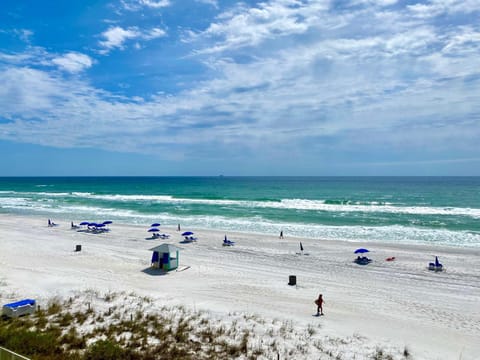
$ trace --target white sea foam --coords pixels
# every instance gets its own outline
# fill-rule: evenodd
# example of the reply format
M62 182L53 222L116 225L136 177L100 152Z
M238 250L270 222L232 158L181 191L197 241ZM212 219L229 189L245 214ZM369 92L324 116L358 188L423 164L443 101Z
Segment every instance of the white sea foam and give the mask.
M146 214L133 210L83 205L53 204L49 202L33 202L26 198L2 198L1 207L40 214L58 214L58 218L62 218L66 221L99 220L111 220L134 224L146 225L153 221L159 221L165 226L176 227L177 223L181 222L183 227L193 230L202 228L207 229L216 229L264 234L277 234L281 230L290 236L314 238L326 240L367 241L434 244L452 246L459 246L480 247L480 233L468 231L455 231L443 229L428 229L411 226L402 226L398 225L388 226L331 226L316 224L278 223L268 221L259 216L255 216L247 218L231 218L209 215L185 215L177 216L166 213Z
M95 194L87 192L58 193L42 192L25 192L19 193L7 191L0 193L9 194L17 194L22 197L36 195L34 196L53 197L68 197L92 199L111 201L127 202L131 201L142 202L176 204L195 204L229 206L244 208L262 208L315 211L346 213L346 212L400 214L417 215L431 215L464 216L480 219L480 209L476 208L444 207L422 206L408 206L396 205L388 202L383 204L375 201L366 204L355 202L347 202L339 204L332 204L325 200L289 199L284 199L280 201L257 201L214 199L175 198L169 195L139 195L101 194Z
M7 197L5 198L1 198L0 201L0 208L16 208L21 207L30 206L30 204L29 199L25 198L11 198Z
M348 202L344 204L330 204L323 200L289 199L284 199L278 202L274 201L250 201L240 200L206 199L177 198L167 195L99 195L88 193L74 193L75 196L113 201L140 201L166 203L202 204L209 205L226 205L251 208L267 208L297 210L323 211L328 212L359 212L380 213L403 214L432 215L450 215L469 216L475 218L480 218L480 209L470 208L446 207L410 206L396 206L390 203L386 203L382 206L379 202L373 201L368 204L360 204L357 202Z
M191 216L182 217L182 222L189 225L189 229L199 228L227 230L265 234L277 234L282 230L290 236L313 238L324 240L342 240L358 242L364 241L421 244L456 246L480 247L480 234L467 231L454 231L442 229L426 229L396 225L390 226L334 226L303 224L283 223L273 223L257 217L253 218L238 218L232 219L219 216ZM178 222L178 218L164 214L161 216L162 224L173 226Z
M325 211L348 212L370 212L389 213L406 214L429 215L455 215L468 216L476 218L480 218L480 209L449 207L437 207L415 206L395 206L390 204L382 205L336 204L328 204L322 200L284 199L277 205L271 207L290 209Z

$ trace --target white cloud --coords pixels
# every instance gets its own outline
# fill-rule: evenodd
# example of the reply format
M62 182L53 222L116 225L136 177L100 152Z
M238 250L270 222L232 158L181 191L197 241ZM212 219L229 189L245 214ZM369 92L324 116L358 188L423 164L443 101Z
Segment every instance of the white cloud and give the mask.
M122 8L128 11L138 11L144 8L158 9L170 6L171 5L170 0L121 0Z
M212 6L218 9L219 8L218 1L219 0L194 0L197 2L207 4Z
M53 58L52 62L63 70L73 73L79 72L91 67L93 63L92 59L87 55L79 53L74 52L70 52L62 56Z
M33 31L26 29L16 29L14 31L21 40L25 42L29 43L31 38L33 35L34 34Z
M137 28L133 27L126 29L124 29L118 26L114 26L116 27L111 27L100 35L106 40L100 41L100 45L105 49L105 52L107 52L114 48L118 48L122 49L125 41L129 39L133 39L141 35L140 34Z
M466 14L478 11L480 8L480 0L430 0L423 3L417 3L412 5L408 5L407 8L411 11L413 16L421 18L432 18L444 14L466 13Z
M159 28L153 28L149 30L141 30L136 27L132 27L124 29L119 26L114 26L105 31L101 35L105 40L98 42L103 49L99 53L106 54L115 48L120 49L124 49L124 44L129 40L138 39L142 39L147 41L162 37L166 35L165 31ZM140 44L136 43L134 47L138 49L141 48Z
M170 5L170 1L168 0L141 0L138 2L142 5L152 8L159 8L166 7Z
M30 59L31 59L31 55L26 53L18 54L11 54L1 53L0 51L0 61L8 63L23 63Z
M242 5L221 14L206 30L191 37L188 45L198 49L196 60L208 66L206 80L192 84L187 91L144 98L123 98L95 88L77 79L63 79L62 74L30 69L26 61L19 63L16 55L2 55L16 57L0 71L0 83L8 85L0 87L0 115L15 122L0 125L0 138L58 146L89 146L113 150L163 153L175 156L195 157L205 153L211 155L261 149L284 149L292 153L308 146L313 157L319 149L348 150L351 146L386 148L390 145L400 151L407 146L421 151L428 141L428 149L447 152L455 149L471 149L474 156L478 155L480 87L479 24L445 25L413 13L412 8L390 1L365 1L346 11L335 11L327 1L276 0L259 4L252 8ZM128 40L140 48L141 42L166 35L162 29L121 28L111 27L102 44L105 51L124 47ZM147 136L159 131L163 134L158 137ZM329 146L321 141L326 138L332 142Z
M216 40L215 46L200 51L204 53L220 52L233 48L248 46L256 46L269 39L277 38L294 34L303 34L312 26L321 24L321 26L333 26L326 17L321 19L320 14L328 9L328 4L322 1L310 1L303 3L296 1L276 0L258 4L258 7L246 8L242 3L235 8L219 15L218 22L212 24L203 32L195 35L191 32L192 40L200 38L211 38Z
M146 31L142 34L142 38L146 40L150 40L165 36L166 34L166 33L163 29L157 28L153 28L152 30Z

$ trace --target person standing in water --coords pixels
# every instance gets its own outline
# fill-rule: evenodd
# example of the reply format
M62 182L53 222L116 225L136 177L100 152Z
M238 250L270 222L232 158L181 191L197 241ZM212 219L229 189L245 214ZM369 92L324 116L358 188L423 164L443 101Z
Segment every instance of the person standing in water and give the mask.
M283 239L283 229L280 233L280 234L279 238L282 239Z

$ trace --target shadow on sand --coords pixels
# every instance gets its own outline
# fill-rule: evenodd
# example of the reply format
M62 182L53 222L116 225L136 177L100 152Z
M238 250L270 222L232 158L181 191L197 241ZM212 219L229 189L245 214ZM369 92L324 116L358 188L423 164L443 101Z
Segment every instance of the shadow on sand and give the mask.
M167 275L168 273L167 271L160 269L149 267L144 269L143 268L142 272L149 275L154 276L160 276Z

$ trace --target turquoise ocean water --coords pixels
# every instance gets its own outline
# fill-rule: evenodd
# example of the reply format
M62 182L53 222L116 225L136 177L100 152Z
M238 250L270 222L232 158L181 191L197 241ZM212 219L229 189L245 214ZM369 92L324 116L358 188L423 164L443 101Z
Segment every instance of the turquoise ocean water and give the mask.
M286 235L332 240L373 241L400 243L435 244L459 247L480 247L480 177L51 177L29 178L0 178L0 213L46 216L58 222L111 220L115 222L145 225L155 222L174 227L180 222L183 230L208 229L229 230L277 235L282 229Z

